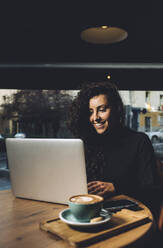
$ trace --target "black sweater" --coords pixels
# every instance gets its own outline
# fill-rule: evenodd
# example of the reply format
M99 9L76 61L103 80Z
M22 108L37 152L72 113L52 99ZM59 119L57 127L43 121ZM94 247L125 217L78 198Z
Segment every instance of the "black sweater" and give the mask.
M105 161L107 161L104 173L104 181L109 181L114 183L116 188L117 192L121 193L133 193L139 189L150 188L157 184L156 161L153 148L151 143L147 135L143 133L138 132L125 128L115 134L111 136L109 141L109 135L107 135L108 140L107 144L105 139L104 153Z
M157 184L158 180L157 179L156 160L153 148L151 142L146 134L141 132L137 132L127 128L122 128L117 130L110 132L109 131L103 135L97 135L96 140L96 144L102 145L103 152L105 164L103 175L103 181L109 182L113 183L116 189L117 194L126 194L130 196L134 197L148 205L152 209L156 209L157 212L161 199L159 186Z

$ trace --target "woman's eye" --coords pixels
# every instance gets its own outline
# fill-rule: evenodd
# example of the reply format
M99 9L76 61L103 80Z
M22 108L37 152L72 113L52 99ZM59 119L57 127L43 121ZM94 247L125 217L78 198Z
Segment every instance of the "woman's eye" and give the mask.
M102 108L98 111L105 112L106 110L106 108Z

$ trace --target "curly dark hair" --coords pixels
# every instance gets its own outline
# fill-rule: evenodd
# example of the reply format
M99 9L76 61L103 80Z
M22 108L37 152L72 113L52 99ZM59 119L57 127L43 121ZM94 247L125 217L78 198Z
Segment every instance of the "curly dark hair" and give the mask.
M89 101L92 97L97 96L101 94L103 94L107 96L108 103L110 108L111 108L111 113L109 123L109 127L119 127L124 126L124 108L122 100L120 96L117 88L116 85L107 81L107 82L90 83L84 84L71 106L68 119L68 126L71 131L75 136L83 139L86 140L93 137L91 136L95 134L95 131L89 121Z
M102 94L106 95L111 112L109 122L109 130L113 130L115 128L120 128L124 126L124 108L122 100L120 96L117 87L113 83L107 82L101 82L97 83L90 83L84 84L72 104L69 112L68 125L69 128L76 138L81 138L84 142L86 162L87 178L88 182L94 180L104 180L104 169L106 165L104 154L105 139L105 135L97 134L94 128L91 124L89 120L90 113L89 110L89 100L93 97Z

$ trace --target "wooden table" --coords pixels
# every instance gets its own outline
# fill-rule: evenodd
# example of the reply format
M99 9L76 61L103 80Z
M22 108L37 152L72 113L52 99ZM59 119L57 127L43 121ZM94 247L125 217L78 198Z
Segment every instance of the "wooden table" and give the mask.
M40 221L44 220L58 216L59 212L67 206L63 205L24 199L15 198L10 190L0 191L0 247L11 248L55 248L66 248L69 246L64 241L49 233L47 233L39 228ZM131 247L137 243L140 248L140 243L145 242L145 239L149 237L152 233L154 223L152 214L147 207L140 203L140 206L145 209L141 210L147 214L151 220L151 222L142 225L125 232L117 235L108 239L98 242L89 246L89 248L100 248L109 247L113 248L120 247L124 247L131 244ZM119 199L126 198L126 196L121 195L113 198Z

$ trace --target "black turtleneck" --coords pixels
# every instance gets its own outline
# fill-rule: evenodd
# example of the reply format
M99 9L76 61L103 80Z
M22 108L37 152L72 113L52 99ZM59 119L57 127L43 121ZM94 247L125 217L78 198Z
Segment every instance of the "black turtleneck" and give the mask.
M112 182L116 189L117 194L126 194L136 198L144 202L145 203L153 206L153 201L157 202L156 201L156 197L158 197L157 177L156 164L156 160L153 148L151 143L148 137L145 133L139 132L126 128L121 128L110 131L109 130L105 133L101 135L96 135L93 141L95 146L99 147L102 151L105 163L103 166L103 173L102 178L98 179L108 182Z

